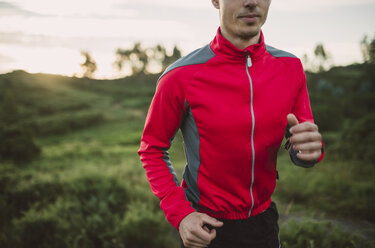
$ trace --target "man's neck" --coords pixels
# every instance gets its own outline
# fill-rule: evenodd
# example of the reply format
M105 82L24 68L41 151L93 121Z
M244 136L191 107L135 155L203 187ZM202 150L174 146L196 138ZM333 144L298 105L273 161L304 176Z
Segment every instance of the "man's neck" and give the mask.
M230 42L237 48L242 50L249 46L259 43L260 37L260 32L256 35L251 37L248 39L243 39L239 37L235 37L226 32L224 29L221 29L220 31L224 38L225 38Z

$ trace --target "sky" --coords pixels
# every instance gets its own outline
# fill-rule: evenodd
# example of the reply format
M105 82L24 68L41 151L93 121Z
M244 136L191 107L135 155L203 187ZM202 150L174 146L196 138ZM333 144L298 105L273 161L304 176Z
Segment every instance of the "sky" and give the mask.
M0 74L19 69L35 73L40 72L67 75L81 75L80 63L84 61L79 51L88 51L97 62L98 70L95 75L98 78L112 78L123 76L114 68L115 52L118 48L128 49L139 40L145 48L159 43L171 50L174 45L178 46L184 55L210 42L213 38L219 25L219 14L209 0L191 0L187 1L171 0L34 0L0 0ZM359 44L365 34L375 39L375 0L273 0L270 9L267 21L263 28L266 44L288 51L300 57L304 54L312 56L314 47L319 43L323 43L335 65L343 65L363 61Z

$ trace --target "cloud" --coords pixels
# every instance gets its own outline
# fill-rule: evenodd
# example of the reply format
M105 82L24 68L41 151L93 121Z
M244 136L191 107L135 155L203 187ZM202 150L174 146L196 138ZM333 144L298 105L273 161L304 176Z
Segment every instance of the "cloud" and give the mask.
M0 1L0 16L4 17L5 16L21 15L24 16L37 16L38 14L28 10L26 10L14 4L8 2L2 1Z
M26 70L33 73L42 72L61 74L67 75L71 75L75 72L79 72L79 64L81 57L78 51L72 49L62 48L43 48L43 47L31 49L17 46L4 46L0 45L0 54L4 54L5 56L10 57L13 61L4 65L0 67L0 72L4 72L13 70L20 69Z
M133 39L129 39L128 37L84 37L85 36L77 37L62 37L50 35L27 34L23 32L12 32L8 33L4 32L0 32L0 45L7 46L27 48L31 49L38 48L65 48L77 50L77 51L82 50L95 51L102 52L104 51L108 53L113 54L115 49L121 47L130 47L137 40Z
M0 54L0 65L5 65L9 63L14 62L14 59L11 57L6 55Z
M304 0L283 0L281 1L273 1L271 5L271 9L276 11L289 12L297 12L301 13L310 12L331 11L336 8L341 7L357 6L370 5L374 6L374 0L328 0L330 1L324 0L316 0L312 1Z
M161 7L172 7L186 9L186 8L193 9L212 9L213 7L210 0L192 0L186 1L166 0L160 0L156 1L152 0L136 0L136 4L143 7L153 5L157 5ZM128 1L124 0L119 2L124 5L133 4L135 3L132 1Z
M154 10L156 15L161 11L162 12L168 11L171 8L175 8L186 10L187 8L191 11L198 10L205 10L213 8L210 1L194 0L186 1L164 0L152 1L154 0L139 0L135 1L125 0L63 0L65 1L57 0L15 0L16 4L9 4L15 7L21 8L32 13L36 13L43 15L66 17L101 17L99 18L133 17L147 10ZM140 13L136 12L134 8L140 11Z
M56 18L52 17L38 18L10 17L6 19L0 20L0 30L5 33L20 32L30 35L43 35L61 37L90 37L94 38L99 37L125 37L133 39L152 39L157 40L177 36L181 38L185 38L189 36L188 31L188 25L172 21L168 21L149 19L134 19L100 20L93 18L76 19L72 18Z
M7 44L25 46L31 47L40 46L50 46L54 43L53 42L50 37L48 37L44 35L28 35L22 32L9 32L11 33L4 32L0 32L0 44Z
M118 3L127 2L123 0L108 0L104 1L100 0L66 0L62 1L58 0L16 0L19 6L26 10L43 15L63 17L74 17L78 18L87 17L106 18L117 17L124 17L133 16L137 13L130 9L117 9L115 5Z

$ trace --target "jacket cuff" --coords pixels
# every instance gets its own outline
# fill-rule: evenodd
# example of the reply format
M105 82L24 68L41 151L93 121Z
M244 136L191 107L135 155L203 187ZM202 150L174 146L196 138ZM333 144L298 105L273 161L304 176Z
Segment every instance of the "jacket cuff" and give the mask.
M179 226L181 222L185 217L191 213L196 212L196 210L194 208L190 207L191 208L186 208L178 211L175 216L172 217L174 218L169 218L169 216L167 216L168 221L174 226L177 231L179 231Z
M321 155L319 159L318 158L317 162L321 162L321 161L324 157L325 151L324 153L325 148L324 150L324 144L322 140L321 141L322 146L321 151Z
M295 150L291 148L290 147L289 154L291 159L294 164L301 167L308 168L312 167L319 161L306 161L298 158L297 155L300 152Z

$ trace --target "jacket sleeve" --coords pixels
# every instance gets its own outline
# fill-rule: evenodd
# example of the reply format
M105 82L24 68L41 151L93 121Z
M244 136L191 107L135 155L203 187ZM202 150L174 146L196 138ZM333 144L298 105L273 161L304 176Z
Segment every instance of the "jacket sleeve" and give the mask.
M300 123L308 121L314 123L313 115L312 114L310 102L308 93L306 81L306 77L301 62L299 68L300 87L295 103L293 107L292 112L297 118ZM297 155L298 151L296 151L290 147L289 152L292 162L297 165L306 168L314 166L318 162L322 160L324 156L323 142L321 140L322 144L322 153L320 157L317 161L305 161L298 158ZM289 126L287 126L285 137L289 138L291 135L289 131Z
M160 199L160 205L165 214L168 221L178 230L180 221L187 215L195 211L190 202L186 200L185 194L183 189L179 184L176 175L169 159L168 150L175 135L178 130L183 118L185 112L184 105L185 98L183 94L182 86L167 74L159 80L156 90L147 115L140 146L138 153L145 169L147 178L150 184L152 192Z

